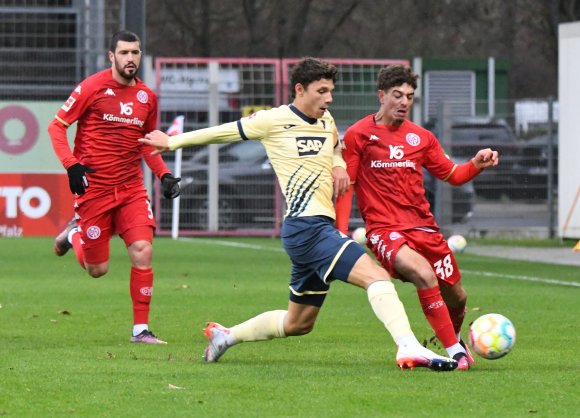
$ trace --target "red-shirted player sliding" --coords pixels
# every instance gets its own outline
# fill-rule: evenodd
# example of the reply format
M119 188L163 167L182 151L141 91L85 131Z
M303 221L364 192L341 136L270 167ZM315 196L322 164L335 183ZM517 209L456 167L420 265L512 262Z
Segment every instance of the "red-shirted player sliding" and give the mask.
M54 249L57 256L63 256L70 248L74 248L79 264L93 277L100 277L107 273L109 266L109 241L116 232L125 242L131 263L130 284L134 324L131 342L166 344L149 330L148 321L153 284L152 255L152 242L155 223L143 180L142 157L161 181L165 198L176 198L179 194L179 178L174 178L159 155L151 156L152 148L138 142L145 134L157 128L157 97L136 75L141 61L140 39L130 31L120 31L112 36L108 54L112 67L92 75L78 85L50 123L48 129L55 152L68 173L70 189L75 196L75 217L55 239ZM69 147L66 131L74 122L78 122L73 152Z
M380 106L378 112L361 119L345 132L343 154L367 231L367 244L377 258L392 276L415 284L424 314L449 355L458 361L458 369L468 370L474 359L459 334L464 319L467 296L460 280L461 276L454 256L448 247L432 214L425 196L422 167L438 178L453 185L460 185L469 181L487 167L496 166L499 162L498 152L488 148L480 150L468 163L457 165L447 157L435 136L429 131L408 120L418 76L409 68L401 65L388 65L378 74L378 95ZM351 208L353 187L336 202L337 226L343 233L347 232Z

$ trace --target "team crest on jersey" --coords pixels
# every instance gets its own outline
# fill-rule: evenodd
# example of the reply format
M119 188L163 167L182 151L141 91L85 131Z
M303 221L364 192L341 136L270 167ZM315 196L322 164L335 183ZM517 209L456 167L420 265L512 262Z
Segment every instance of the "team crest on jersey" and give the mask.
M413 133L408 133L406 136L406 140L409 145L413 146L417 146L419 145L421 141L419 136L417 134Z
M296 142L299 155L300 156L317 155L320 151L325 143L326 137L296 137Z
M148 95L145 91L141 90L139 90L136 96L138 101L144 104L146 104L148 101Z
M97 239L100 237L101 233L101 231L99 227L97 226L91 226L87 229L86 233L87 237L93 240Z

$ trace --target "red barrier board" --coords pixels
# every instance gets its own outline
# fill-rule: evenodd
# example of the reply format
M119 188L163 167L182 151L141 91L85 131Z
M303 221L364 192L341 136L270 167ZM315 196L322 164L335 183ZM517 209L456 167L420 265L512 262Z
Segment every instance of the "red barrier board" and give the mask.
M0 174L0 237L43 236L55 236L73 216L73 209L74 197L69 190L67 174L37 174L13 173L11 174Z

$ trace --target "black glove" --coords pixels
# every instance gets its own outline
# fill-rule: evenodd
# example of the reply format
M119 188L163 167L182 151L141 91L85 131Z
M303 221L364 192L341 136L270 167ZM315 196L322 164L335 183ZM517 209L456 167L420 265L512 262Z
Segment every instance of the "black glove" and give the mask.
M181 178L177 178L173 177L173 175L168 173L163 176L161 180L163 190L163 194L166 199L174 199L180 195L180 187L178 183L181 181Z
M68 167L67 172L69 179L69 185L70 189L73 194L82 195L85 193L85 188L89 187L89 183L87 178L86 173L92 173L96 172L96 171L87 166L77 163Z

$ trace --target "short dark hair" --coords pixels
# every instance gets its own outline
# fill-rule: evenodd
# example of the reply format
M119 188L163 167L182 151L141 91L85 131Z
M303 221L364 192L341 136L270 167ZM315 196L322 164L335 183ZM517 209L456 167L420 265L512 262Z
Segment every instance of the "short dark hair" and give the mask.
M406 83L413 87L413 89L417 89L417 80L420 75L415 74L411 68L407 66L399 64L391 64L382 68L378 74L377 83L378 89L386 91L396 86L400 86Z
M110 42L109 51L115 52L117 45L118 41L131 42L138 42L141 47L141 42L139 36L133 32L126 30L121 30L112 35Z
M335 84L337 77L337 68L333 65L320 59L309 57L304 57L292 67L290 80L292 89L292 97L295 98L295 86L299 83L306 89L310 83L323 79L327 79L332 80Z

